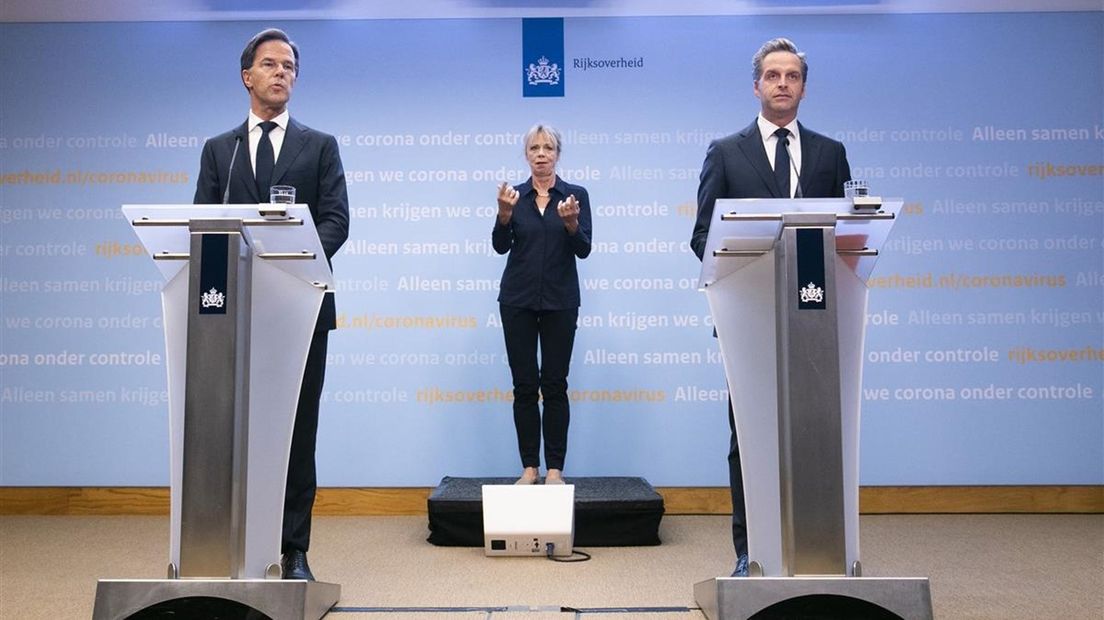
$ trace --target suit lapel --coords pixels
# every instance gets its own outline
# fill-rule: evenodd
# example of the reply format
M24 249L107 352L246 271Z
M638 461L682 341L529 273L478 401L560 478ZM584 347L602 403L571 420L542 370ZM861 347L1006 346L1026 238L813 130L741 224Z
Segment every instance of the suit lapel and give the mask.
M289 118L288 125L280 151L279 157L275 164L272 179L273 184L279 184L286 173L290 168L292 163L306 144L306 133L297 122Z
M748 160L751 166L756 172L763 183L768 189L772 197L780 197L773 171L765 152L757 122L754 122L742 132L742 136L738 144L740 149Z
M234 186L230 194L232 203L260 203L256 188L255 176L251 163L251 157L248 134L248 121L241 125L235 130L234 135L241 139L236 158L234 162L231 182ZM247 200L236 200L236 196L240 195L242 187L247 195ZM230 146L232 154L234 146Z
M819 160L821 156L821 144L814 135L807 131L800 122L798 124L800 136L802 159L800 178L802 189L802 196L809 195L810 189L807 185L808 181L813 178L812 171L817 170L819 165Z

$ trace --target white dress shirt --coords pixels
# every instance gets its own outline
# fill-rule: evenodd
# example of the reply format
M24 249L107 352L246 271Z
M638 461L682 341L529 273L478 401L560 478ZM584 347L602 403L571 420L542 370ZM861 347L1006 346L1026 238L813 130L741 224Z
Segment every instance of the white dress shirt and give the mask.
M799 180L798 172L801 168L801 149L799 128L796 118L784 127L790 131L789 140L789 152L791 161L790 182L791 197L796 196ZM775 163L775 154L778 137L773 134L779 127L763 117L761 112L758 117L758 126L769 163L773 170Z
M256 155L259 142L264 131L258 126L265 120L257 116L250 110L248 117L248 130L249 150L251 165L256 176ZM276 127L269 132L269 137L273 147L274 157L274 165L279 159L280 152L290 116L289 111L285 109L281 114L271 120L277 123Z

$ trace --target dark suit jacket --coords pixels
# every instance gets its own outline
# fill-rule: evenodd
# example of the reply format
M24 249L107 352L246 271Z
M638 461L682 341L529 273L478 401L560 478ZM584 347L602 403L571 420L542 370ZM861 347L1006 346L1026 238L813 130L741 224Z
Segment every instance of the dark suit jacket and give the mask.
M757 121L753 121L748 127L737 133L714 141L710 144L702 168L698 193L698 213L691 240L691 246L700 260L703 256L716 199L722 198L783 198L777 184L763 145ZM802 164L799 177L803 197L810 198L844 197L843 186L851 177L844 146L839 142L799 125Z
M327 259L331 259L348 237L349 221L348 199L344 172L335 138L305 126L290 117L278 159L273 170L272 184L293 185L296 189L296 202L308 205ZM194 204L222 204L228 177L230 183L229 202L233 204L255 204L268 201L268 196L259 197L249 155L248 122L206 141L202 153ZM332 292L325 296L316 329L323 330L336 328L336 315ZM236 142L241 139L232 174L229 169Z

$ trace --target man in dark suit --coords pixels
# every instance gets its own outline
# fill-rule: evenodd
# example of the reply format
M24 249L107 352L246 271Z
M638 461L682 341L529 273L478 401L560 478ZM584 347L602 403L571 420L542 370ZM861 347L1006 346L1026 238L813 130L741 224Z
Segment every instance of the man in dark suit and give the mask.
M237 128L208 140L203 147L194 204L224 203L249 204L268 202L270 185L290 185L296 188L296 203L307 203L328 261L336 253L348 236L349 214L345 176L335 138L302 125L290 117L287 106L299 70L299 50L283 31L271 29L258 33L247 44L241 55L241 79L250 96L249 119ZM332 291L324 297L308 355L295 418L286 486L282 542L282 563L284 578L313 580L306 556L309 546L312 509L316 490L315 450L319 405L324 377L328 334L337 324Z
M843 197L843 184L851 178L845 150L841 143L806 128L797 121L798 106L804 97L808 66L804 56L789 39L779 38L766 42L753 57L753 92L760 101L761 111L755 121L738 133L713 141L709 146L702 168L698 193L698 211L690 245L698 257L702 260L716 200L720 198L744 198ZM733 576L746 576L748 559L745 504L738 442L730 401L729 418L731 433L729 459L730 486L733 508L732 532L737 561Z

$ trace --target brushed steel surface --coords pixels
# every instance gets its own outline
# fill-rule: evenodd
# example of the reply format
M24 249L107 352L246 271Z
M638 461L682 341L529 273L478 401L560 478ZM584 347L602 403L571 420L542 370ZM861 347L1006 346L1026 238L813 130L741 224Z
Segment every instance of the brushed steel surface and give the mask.
M269 260L314 260L317 256L313 253L305 250L300 252L266 252L257 254L258 258Z
M193 220L191 245L192 265L190 271L181 518L180 538L181 542L179 573L181 577L239 577L244 559L245 471L248 430L248 382L250 295L250 250L242 235L241 220ZM199 314L200 282L203 238L211 235L225 239L227 244L226 314Z
M753 257L765 255L768 251L758 250L729 250L725 248L713 251L713 256L718 257Z
M846 575L846 562L839 350L835 288L835 243L833 226L811 227L822 233L826 309L800 310L798 291L804 283L798 281L796 236L801 227L786 225L776 248L776 314L778 334L779 454L783 568L786 575Z
M188 227L195 230L194 223L200 220L179 218L168 218L158 219L146 217L141 217L131 221L131 225L135 227ZM301 218L289 217L285 219L248 218L239 220L228 218L224 221L230 222L239 221L246 226L302 226L304 222ZM213 219L205 221L221 221Z
M734 212L721 215L721 221L782 221L782 214L758 213L736 213Z
M93 620L122 620L139 611L166 601L189 597L209 597L239 602L278 620L293 619L317 620L325 615L340 599L341 587L337 584L296 580L265 579L261 580L248 579L228 580L183 579L179 580L100 580L97 585L93 616Z
M894 213L888 212L860 213L845 213L837 214L837 219L849 221L874 220L893 220L897 217ZM881 207L880 203L877 207Z
M804 596L821 594L840 596L872 603L907 620L932 620L933 616L929 580L925 578L794 577L730 578L719 577L694 584L694 598L708 620L744 620L777 603Z

